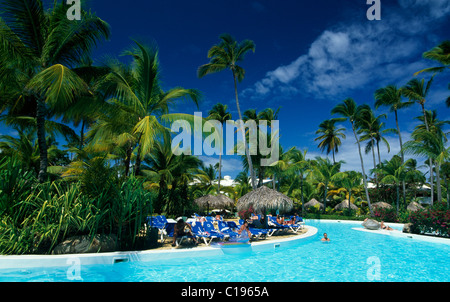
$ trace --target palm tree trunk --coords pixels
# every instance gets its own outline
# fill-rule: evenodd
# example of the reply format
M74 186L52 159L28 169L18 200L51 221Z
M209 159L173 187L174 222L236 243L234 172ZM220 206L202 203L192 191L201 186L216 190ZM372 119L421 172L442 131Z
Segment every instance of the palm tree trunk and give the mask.
M237 81L235 72L233 69L233 75L235 90L235 95L237 108L241 126L241 128L244 144L246 154L251 177L251 182L253 190L257 189L255 173L254 171L248 146L245 135L244 126L244 125L240 108L238 96L237 85Z
M366 198L368 203L370 214L373 215L373 211L372 208L368 191L366 176L365 172L363 159L361 151L360 143L357 136L356 131L354 124L354 122L352 122L352 127L355 138L358 146L358 150L360 158L361 165L363 177L363 181L365 190Z
M37 99L37 112L36 116L37 132L39 150L40 160L40 165L39 170L38 179L40 183L44 183L47 177L48 157L46 138L45 121L45 104L43 100Z
M375 144L373 137L371 139L372 143L372 147L371 149L372 149L373 160L374 172L376 170L376 160L374 148ZM377 190L379 185L378 180L378 176L376 172L373 173L375 174L375 178L377 187Z
M398 114L396 109L394 112L395 113L395 117L396 125L398 133L400 146L401 160L403 166L404 163L404 153L402 143L402 139L399 126L398 119ZM406 185L405 180L402 180L402 189L404 205L406 208Z
M440 202L442 201L441 181L440 180L440 163L439 165L437 161L435 165L436 177L437 195L437 201Z
M220 189L221 175L222 159L222 150L220 150L219 157L219 172L218 187L218 194L220 194Z
M304 203L303 188L303 175L301 172L300 175L301 183L300 181L301 191L301 195L302 211L302 216L304 216L305 212Z
M82 121L80 135L80 149L82 149L84 145L84 134L85 120L83 119Z
M132 153L133 149L132 148L130 143L130 145L126 151L126 156L124 162L125 173L124 174L125 177L128 177L129 173L131 158Z
M397 216L399 213L399 198L400 200L399 191L399 185L400 184L396 183L396 187L397 203Z
M433 205L434 195L434 186L433 167L433 161L430 157L429 159L430 171L430 177L431 195L431 205ZM422 109L422 114L423 112L425 126L427 131L429 132L429 126L427 121L426 112L424 106L424 101L422 101L420 102Z
M448 179L448 175L444 175L444 182L446 187L447 201L447 209L450 209L450 195L448 183L447 177Z

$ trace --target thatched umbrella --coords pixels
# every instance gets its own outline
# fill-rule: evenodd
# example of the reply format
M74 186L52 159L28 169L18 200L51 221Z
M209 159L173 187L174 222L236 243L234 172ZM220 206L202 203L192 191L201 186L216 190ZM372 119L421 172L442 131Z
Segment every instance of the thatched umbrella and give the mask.
M379 207L380 208L392 209L392 205L389 204L385 202L379 202L372 204L372 207L375 208Z
M349 203L348 199L346 199L342 201L342 202L335 206L334 210L339 210L348 209L349 207ZM358 208L357 206L352 203L350 203L350 208L353 210L357 210Z
M324 205L316 200L316 199L312 198L314 199L312 199L304 205L305 209L310 208L308 207L313 207L318 204L320 205L320 210L323 210L324 209Z
M289 212L293 207L293 202L290 198L283 194L275 190L269 188L265 186L261 186L261 187L248 193L239 199L237 203L237 210L240 211L245 210L251 207L258 213L265 213L266 210L279 210L279 213Z
M229 197L223 194L219 194L216 196L219 201L219 206L218 206L220 209L231 208L234 206L234 200L233 200Z
M234 203L232 199L224 195L220 194L217 196L211 195L209 194L194 200L195 203L202 209L207 209L208 212L210 208L215 208L224 209L228 207L233 207Z

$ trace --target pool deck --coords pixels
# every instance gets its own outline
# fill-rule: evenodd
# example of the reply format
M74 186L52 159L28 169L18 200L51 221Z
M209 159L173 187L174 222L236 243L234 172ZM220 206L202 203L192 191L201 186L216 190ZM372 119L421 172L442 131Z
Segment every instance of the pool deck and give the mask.
M72 267L75 265L92 265L96 264L111 265L122 262L147 261L154 261L190 257L217 256L227 254L221 248L210 246L205 246L185 248L163 248L141 251L81 254L61 255L22 255L0 256L0 269L24 269L44 267ZM306 225L305 231L300 234L292 234L289 236L273 236L265 240L260 240L252 242L251 247L252 251L275 249L283 246L287 246L292 243L312 237L317 233L317 228Z

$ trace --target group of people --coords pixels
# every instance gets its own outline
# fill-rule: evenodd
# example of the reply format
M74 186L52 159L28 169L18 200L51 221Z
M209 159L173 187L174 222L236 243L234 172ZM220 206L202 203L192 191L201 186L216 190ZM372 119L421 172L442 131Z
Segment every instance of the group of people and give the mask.
M179 218L176 223L174 227L173 239L172 246L176 246L176 239L180 237L182 237L188 235L192 236L195 245L198 245L198 242L194 235L192 230L192 226L181 218ZM236 232L240 235L244 235L242 234L248 235L248 238L251 238L252 235L249 229L248 221L244 220L244 222L241 226L239 230ZM204 217L199 217L197 222L203 223L207 219ZM218 215L214 218L217 220L223 220L222 216Z

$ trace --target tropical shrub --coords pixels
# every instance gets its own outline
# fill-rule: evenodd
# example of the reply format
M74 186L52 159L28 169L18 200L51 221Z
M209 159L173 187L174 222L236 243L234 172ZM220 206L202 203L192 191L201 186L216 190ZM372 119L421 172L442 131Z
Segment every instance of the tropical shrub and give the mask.
M445 203L437 203L431 208L417 211L413 212L409 215L409 221L412 225L413 229L422 234L434 234L440 236L450 236L450 211L447 207Z
M395 208L390 208L392 209L377 207L373 212L374 217L381 221L390 222L398 222L398 216Z

